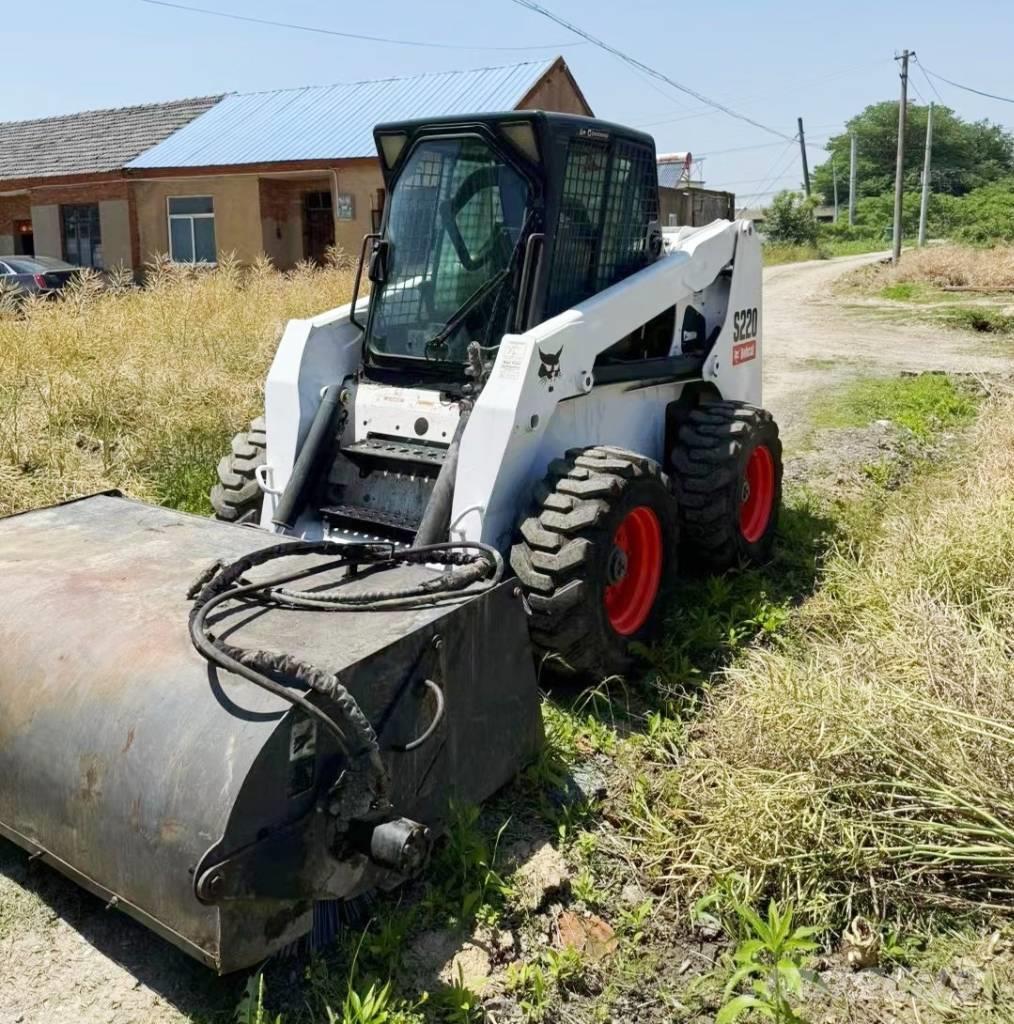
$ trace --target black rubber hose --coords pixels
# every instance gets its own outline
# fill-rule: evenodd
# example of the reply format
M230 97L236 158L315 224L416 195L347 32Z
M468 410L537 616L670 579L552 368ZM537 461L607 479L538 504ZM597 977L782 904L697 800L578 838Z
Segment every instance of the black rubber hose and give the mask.
M189 630L194 647L209 663L244 678L299 708L331 731L350 763L363 765L369 776L369 788L374 797L386 800L387 778L374 729L356 701L334 675L287 654L236 647L209 633L209 613L226 602L252 600L271 605L329 611L378 609L393 600L412 598L429 602L484 581L491 588L501 581L504 567L499 551L479 542L448 543L397 551L388 543L343 544L326 541L284 541L250 553L228 564L216 563L196 581L189 594L195 599L189 617ZM346 595L286 590L284 585L342 567L368 565L376 572L410 563L455 565L464 567L426 579L413 586ZM290 570L262 581L250 582L244 573L273 560L307 555L325 556L325 562ZM292 680L296 686L328 697L341 714L338 721L278 678ZM414 744L421 745L435 732L434 723ZM438 695L437 720L443 716L442 694Z
M340 399L341 385L331 384L324 391L305 440L296 459L293 469L273 516L273 523L285 529L292 529L305 504L308 490L316 476L314 471L322 454L334 436L337 417L341 408Z
M414 547L428 546L446 541L448 536L461 438L470 415L471 406L463 408L447 452L447 456L438 475L413 542Z

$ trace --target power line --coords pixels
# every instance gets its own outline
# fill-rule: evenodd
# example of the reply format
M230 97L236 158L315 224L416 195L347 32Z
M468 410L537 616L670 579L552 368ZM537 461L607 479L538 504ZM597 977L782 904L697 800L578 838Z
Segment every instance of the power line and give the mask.
M769 169L769 175L764 182L765 187L751 193L742 200L740 211L748 208L752 201L764 195L773 194L764 190L768 185L780 180L787 176L789 164L796 159L795 151L796 139L792 139L778 155ZM788 154L788 161L784 160Z
M753 179L739 179L712 186L716 189L726 189L731 185L736 185L755 184L759 182L768 183L772 183L770 177L762 177ZM797 177L796 171L788 171L775 180L782 180L791 177Z
M927 106L928 102L919 90L914 81L910 77L909 84L912 89L923 104Z
M920 66L924 73L959 89L985 97L1009 103L1014 103L1014 99L994 94L958 83L936 73L925 67L920 62Z
M532 0L511 0L516 4L544 16L633 67L638 69L705 104L730 116L786 140L795 141L792 137L738 112L673 79L642 62L632 57L555 14Z
M785 85L797 87L843 76L859 70L864 70L872 66L878 66L885 61L894 58L886 58L860 65L856 65L819 77L791 81ZM699 111L673 118L667 118L633 124L632 127L648 127L657 125L673 123L709 114L711 110ZM782 98L780 94L776 95L737 97L734 102L742 100L763 101ZM836 127L837 123L830 125L823 125L814 127Z
M700 154L695 154L695 159L703 159L707 157L750 151L758 149L771 148L783 145L781 141L777 142L765 143L755 145L738 147L727 149L707 152Z
M716 150L693 154L695 160L702 160L706 158L733 153L737 153L751 151L759 149L771 148L782 145L782 142L778 142L757 144L748 146L736 147L720 150ZM830 137L819 136L814 140L807 141L807 147L813 149L821 149L824 147L818 144L821 140L825 141ZM798 141L793 138L793 142Z
M168 0L139 0L146 4L278 28L282 28L361 41L427 48L454 50L527 51L538 49L557 49L582 45L582 43L536 44L529 46L503 46L480 44L455 44L374 36L293 23L272 20L172 2Z
M941 103L945 102L943 97L933 81L926 72L920 61L916 58L916 62L925 80L939 99Z

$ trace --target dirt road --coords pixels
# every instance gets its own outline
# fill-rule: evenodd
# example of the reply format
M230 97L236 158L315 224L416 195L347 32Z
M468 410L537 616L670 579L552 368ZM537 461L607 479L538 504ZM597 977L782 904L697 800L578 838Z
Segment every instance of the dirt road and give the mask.
M835 386L860 375L896 373L902 370L944 370L954 372L1009 372L1012 360L989 340L927 324L906 324L882 315L898 308L872 301L848 305L832 293L831 284L844 273L883 258L883 253L824 261L812 261L766 268L764 272L764 404L773 412L791 449L806 426L806 415L812 401Z
M43 865L29 865L22 851L0 839L0 1024L178 1024L190 1020L205 1020L234 1006L241 981L222 981L121 914L111 911ZM790 454L805 430L807 409L827 389L863 373L921 369L1007 371L1011 364L996 346L967 334L877 319L875 307L849 308L833 296L830 286L837 276L877 257L863 257L781 266L765 270L765 402L781 423Z

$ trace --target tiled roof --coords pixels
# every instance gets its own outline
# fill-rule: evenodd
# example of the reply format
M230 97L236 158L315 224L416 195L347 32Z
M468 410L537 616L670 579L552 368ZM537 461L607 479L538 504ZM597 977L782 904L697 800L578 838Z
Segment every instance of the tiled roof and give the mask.
M129 163L130 168L200 167L376 156L372 132L374 125L384 121L514 109L557 61L547 60L506 66L425 74L410 77L244 94L231 94L191 122Z
M27 121L0 123L0 180L20 179L115 170L123 167L139 154L154 146L216 105L223 97L212 96L129 107L92 111Z

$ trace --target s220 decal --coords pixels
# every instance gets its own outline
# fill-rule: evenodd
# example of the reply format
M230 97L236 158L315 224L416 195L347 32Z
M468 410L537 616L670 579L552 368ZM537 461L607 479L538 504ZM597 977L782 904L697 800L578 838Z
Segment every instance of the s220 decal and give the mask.
M737 342L756 337L758 325L758 311L756 307L735 312L733 326L734 326L733 341Z
M736 366L756 358L757 350L758 309L754 307L735 312L733 322L732 365Z

